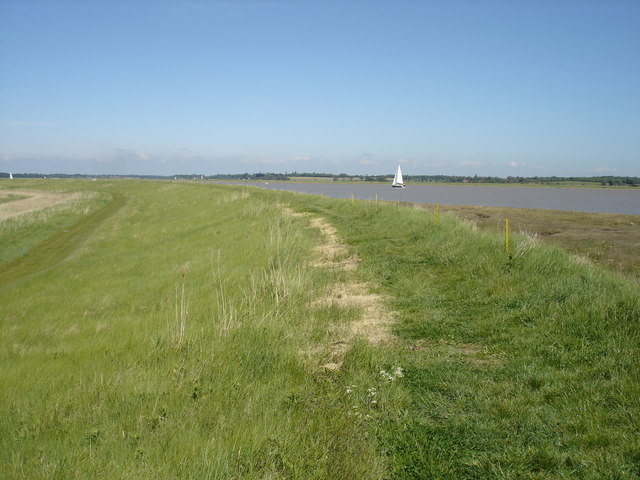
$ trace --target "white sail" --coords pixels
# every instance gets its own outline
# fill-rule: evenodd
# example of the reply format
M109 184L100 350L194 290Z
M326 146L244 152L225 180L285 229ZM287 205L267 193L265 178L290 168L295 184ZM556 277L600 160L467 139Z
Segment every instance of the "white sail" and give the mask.
M400 165L398 165L396 173L393 180L392 187L404 188L404 185L403 178L401 170Z
M12 173L9 173L9 179L13 179L13 177Z

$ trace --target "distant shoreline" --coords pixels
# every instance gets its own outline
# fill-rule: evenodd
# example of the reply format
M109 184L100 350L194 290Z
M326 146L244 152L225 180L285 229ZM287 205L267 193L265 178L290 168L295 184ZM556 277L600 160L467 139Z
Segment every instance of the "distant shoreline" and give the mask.
M210 175L198 174L153 175L147 174L109 174L95 175L78 173L72 174L13 173L13 179L9 179L9 173L0 172L0 180L14 181L24 179L60 180L65 179L126 179L168 181L213 181L222 183L237 182L265 183L272 182L315 184L382 185L391 184L393 175L299 174L295 173L215 174ZM505 187L615 189L634 190L640 188L640 177L630 176L559 177L484 177L444 175L405 175L406 186L472 186Z
M607 185L600 185L592 182L578 183L560 183L556 184L540 183L475 183L453 182L414 182L409 180L405 182L405 186L410 187L457 186L470 187L508 187L541 188L570 188L630 190L640 190L639 186ZM275 180L274 183L309 184L307 183L330 184L363 185L386 185L391 183L391 179L387 182L377 182L360 181L319 179L317 180ZM222 183L242 181L260 184L265 184L264 180L214 180Z

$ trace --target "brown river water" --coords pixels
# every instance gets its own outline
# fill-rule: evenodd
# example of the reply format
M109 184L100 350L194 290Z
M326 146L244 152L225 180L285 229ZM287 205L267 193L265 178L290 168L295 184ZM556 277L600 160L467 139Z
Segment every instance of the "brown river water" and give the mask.
M243 185L269 189L293 191L300 193L316 194L337 198L352 198L366 200L375 200L377 194L379 200L409 202L428 204L489 206L540 209L622 214L640 215L640 189L574 188L489 186L428 184L420 185L410 185L403 189L393 188L389 185L379 185L336 183L242 182L227 182L237 185Z

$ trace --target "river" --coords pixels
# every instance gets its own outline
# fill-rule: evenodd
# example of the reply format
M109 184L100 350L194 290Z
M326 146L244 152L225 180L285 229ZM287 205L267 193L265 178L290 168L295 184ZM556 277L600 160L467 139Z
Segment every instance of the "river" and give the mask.
M488 206L577 211L603 213L640 215L640 189L573 188L489 186L432 184L420 184L410 185L403 189L393 188L389 185L358 183L301 183L279 182L227 182L232 184L321 195L338 198L351 198L373 200L378 196L379 200L423 203L427 204Z

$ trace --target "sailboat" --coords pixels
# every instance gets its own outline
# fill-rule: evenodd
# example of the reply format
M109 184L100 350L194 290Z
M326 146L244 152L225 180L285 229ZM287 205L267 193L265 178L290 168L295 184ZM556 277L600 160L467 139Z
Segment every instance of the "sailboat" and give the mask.
M9 173L9 179L13 179L13 177L12 173Z
M401 170L400 165L398 165L396 173L393 180L392 187L397 188L405 188L405 187Z

